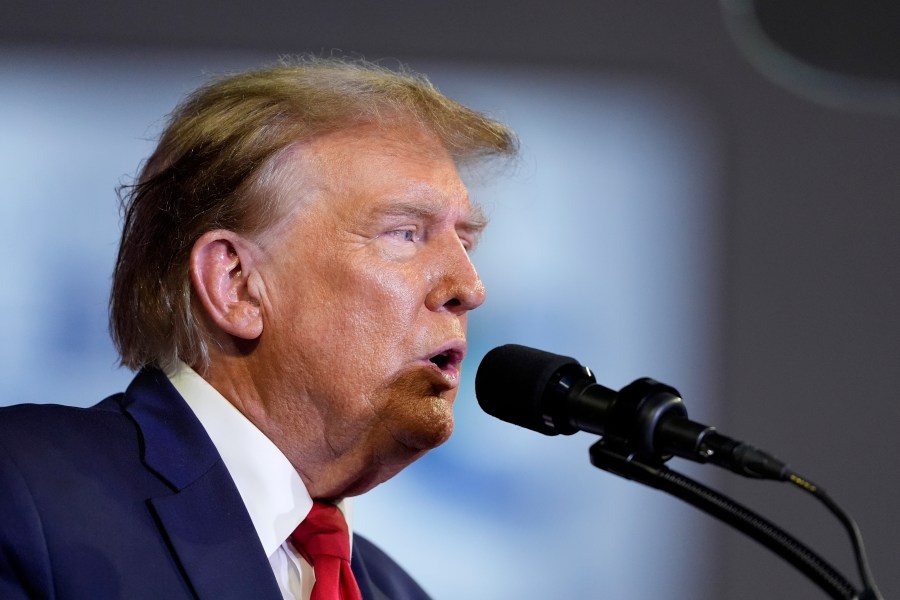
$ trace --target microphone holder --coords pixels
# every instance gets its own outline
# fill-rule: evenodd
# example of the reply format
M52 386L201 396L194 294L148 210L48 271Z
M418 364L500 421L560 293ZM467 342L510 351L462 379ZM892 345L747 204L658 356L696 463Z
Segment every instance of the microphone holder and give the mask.
M869 588L859 593L854 586L831 565L798 540L763 517L724 495L664 466L661 461L640 456L627 446L608 442L605 438L590 447L591 464L601 469L665 492L680 499L742 532L777 554L804 574L832 598L838 600L878 600L879 596Z

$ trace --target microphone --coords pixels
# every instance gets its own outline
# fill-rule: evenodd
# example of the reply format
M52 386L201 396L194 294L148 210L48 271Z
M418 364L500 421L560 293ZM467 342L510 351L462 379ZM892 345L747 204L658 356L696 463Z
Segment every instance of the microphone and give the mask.
M649 378L638 379L617 392L598 384L592 372L573 358L509 343L487 353L478 368L475 381L476 397L483 410L494 417L548 435L569 435L582 431L602 435L605 443L627 453L664 462L674 455L701 463L711 463L748 477L764 479L787 480L793 473L785 463L754 447L719 434L714 428L689 420L684 402L676 389Z

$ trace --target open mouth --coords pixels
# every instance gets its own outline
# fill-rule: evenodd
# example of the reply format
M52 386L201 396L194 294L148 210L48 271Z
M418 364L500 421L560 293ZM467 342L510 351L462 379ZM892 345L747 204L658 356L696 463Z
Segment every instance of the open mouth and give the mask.
M430 358L429 360L443 370L450 364L450 357L448 353L441 353Z
M433 364L446 374L457 376L465 353L464 346L460 348L454 347L449 347L442 351L435 354L427 359Z

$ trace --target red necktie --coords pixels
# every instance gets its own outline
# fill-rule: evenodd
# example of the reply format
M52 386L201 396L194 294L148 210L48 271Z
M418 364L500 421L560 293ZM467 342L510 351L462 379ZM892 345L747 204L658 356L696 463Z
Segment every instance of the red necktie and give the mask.
M338 508L333 505L314 501L312 510L291 535L291 539L298 552L313 566L316 580L311 593L311 600L361 600L361 593L351 570L350 561L350 539L345 519Z

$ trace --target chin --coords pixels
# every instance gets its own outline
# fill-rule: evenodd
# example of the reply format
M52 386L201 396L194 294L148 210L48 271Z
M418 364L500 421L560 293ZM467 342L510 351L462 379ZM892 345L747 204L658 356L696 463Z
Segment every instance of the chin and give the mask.
M398 454L410 453L419 455L446 442L452 434L454 426L453 407L457 392L456 388L448 388L445 380L431 369L413 368L402 373L381 389L375 399L376 406L381 399L380 423L387 431Z
M454 420L452 410L452 401L440 396L435 396L425 400L421 400L415 403L406 414L397 415L391 422L389 429L395 441L413 452L423 453L439 446L449 439L454 429Z

